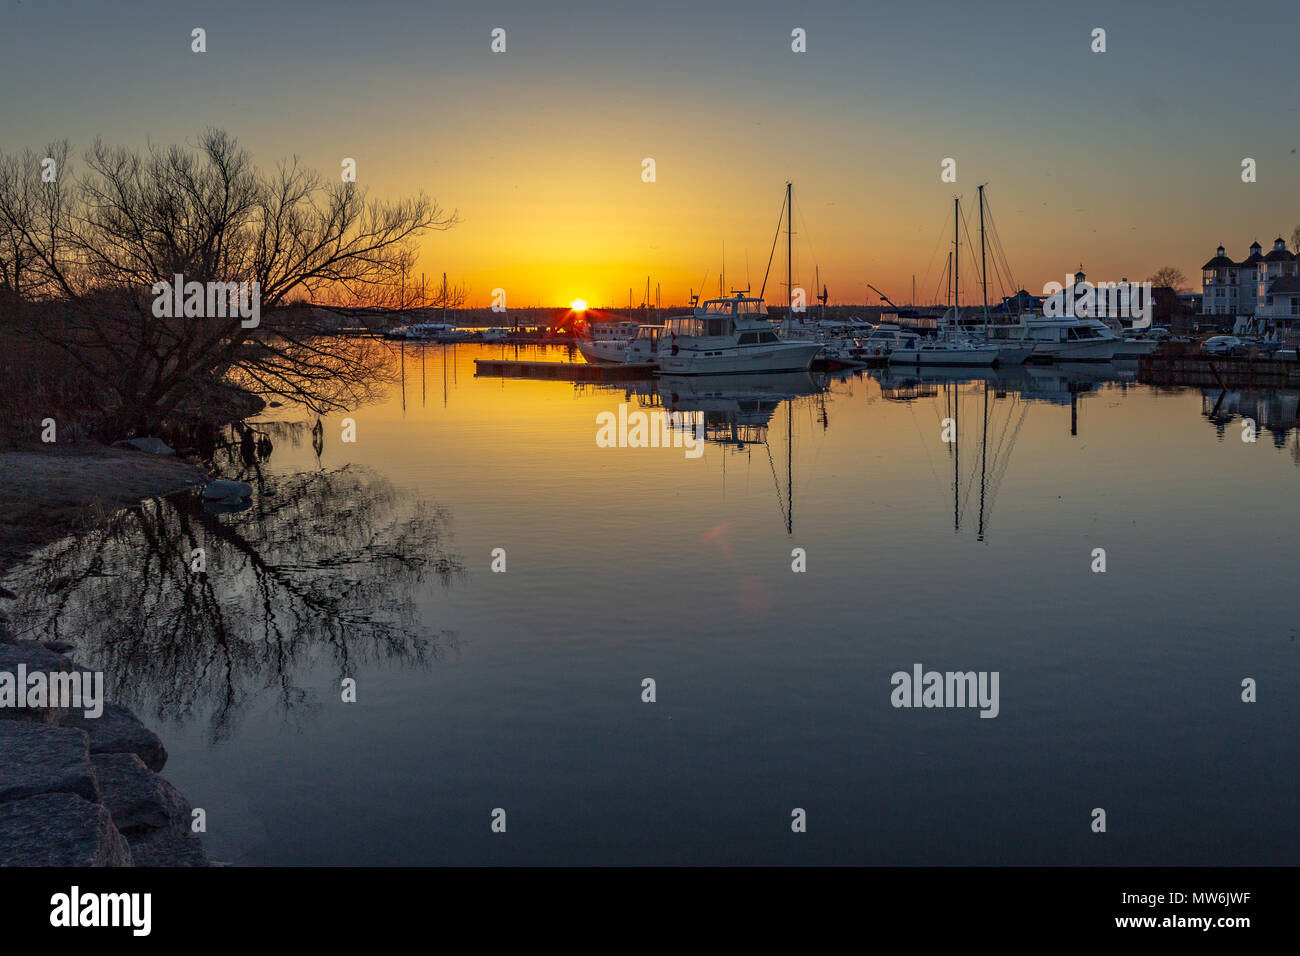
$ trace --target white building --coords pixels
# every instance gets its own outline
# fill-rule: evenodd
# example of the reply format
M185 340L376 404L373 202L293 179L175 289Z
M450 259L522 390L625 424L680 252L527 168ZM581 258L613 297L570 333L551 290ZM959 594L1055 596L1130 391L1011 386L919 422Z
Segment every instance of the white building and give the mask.
M1300 281L1297 277L1297 259L1295 254L1287 250L1284 240L1280 237L1275 240L1274 248L1257 263L1256 270L1257 293L1258 299L1256 313L1260 318L1271 320L1286 319L1285 326L1292 327L1300 320Z
M1220 244L1214 257L1203 265L1203 282L1202 315L1241 315L1242 286L1241 265L1225 255L1225 247ZM1260 247L1256 242L1252 247L1252 253ZM1253 289L1253 277L1251 283Z
M1287 327L1300 318L1300 280L1296 255L1286 249L1286 242L1279 236L1268 254L1262 254L1262 246L1257 242L1251 243L1249 256L1240 263L1227 257L1223 245L1217 248L1216 255L1203 266L1202 314L1257 318L1270 321L1285 317Z

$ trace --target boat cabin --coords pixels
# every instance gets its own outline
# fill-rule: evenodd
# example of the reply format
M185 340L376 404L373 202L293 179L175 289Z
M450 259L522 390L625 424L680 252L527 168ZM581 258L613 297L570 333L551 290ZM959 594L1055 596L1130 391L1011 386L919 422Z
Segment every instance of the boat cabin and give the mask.
M780 341L771 327L765 304L762 299L747 297L739 293L732 297L706 301L695 308L691 315L674 317L665 320L666 333L679 338L714 338L739 336L738 345Z

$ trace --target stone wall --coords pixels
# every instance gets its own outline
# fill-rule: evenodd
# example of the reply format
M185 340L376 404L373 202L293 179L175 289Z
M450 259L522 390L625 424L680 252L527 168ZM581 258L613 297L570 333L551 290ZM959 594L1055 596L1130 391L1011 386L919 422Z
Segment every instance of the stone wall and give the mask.
M0 866L206 866L210 864L199 838L191 832L191 804L159 774L168 757L162 742L127 709L107 703L97 719L57 708L37 710L0 707ZM28 671L59 672L82 670L66 654L70 645L17 640L0 614L0 672L13 672L23 663Z

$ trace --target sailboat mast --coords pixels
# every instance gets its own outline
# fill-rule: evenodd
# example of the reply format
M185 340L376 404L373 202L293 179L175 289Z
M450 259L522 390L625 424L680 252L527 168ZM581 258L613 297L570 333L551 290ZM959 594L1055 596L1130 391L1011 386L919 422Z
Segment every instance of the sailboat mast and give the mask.
M984 185L978 186L980 210L981 260L982 299L985 331L987 335L988 316L987 311L987 285L985 228L984 223Z
M792 418L794 401L793 397L787 401L787 506L786 510L787 524L787 533L792 534L793 517L792 512L793 503L792 488L792 443L793 439L792 426Z
M787 207L787 301L788 315L792 318L793 308L792 262L792 183L787 181L787 195L786 199Z
M819 266L815 266L815 292L818 298L820 304L819 321L824 322L825 318L824 312L825 306L825 301L822 295L822 290L820 278Z
M954 245L953 268L953 323L959 322L959 268L960 248L958 227L960 218L959 197L954 197L955 206L954 221Z
M987 379L984 383L984 403L981 442L981 465L978 540L983 541L985 528L986 480L988 408L988 401L989 389Z

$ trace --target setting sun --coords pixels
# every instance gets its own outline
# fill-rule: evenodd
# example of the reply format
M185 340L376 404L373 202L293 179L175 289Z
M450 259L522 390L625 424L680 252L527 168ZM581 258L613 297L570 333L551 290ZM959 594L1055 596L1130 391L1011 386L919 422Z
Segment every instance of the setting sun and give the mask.
M580 312L586 310L587 306L587 302L583 299L574 299L571 304L571 308L573 311Z

